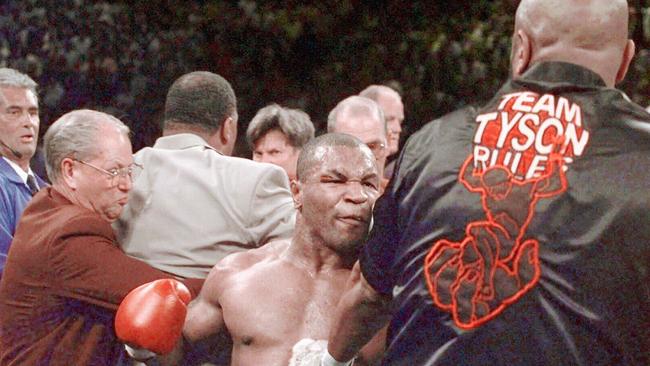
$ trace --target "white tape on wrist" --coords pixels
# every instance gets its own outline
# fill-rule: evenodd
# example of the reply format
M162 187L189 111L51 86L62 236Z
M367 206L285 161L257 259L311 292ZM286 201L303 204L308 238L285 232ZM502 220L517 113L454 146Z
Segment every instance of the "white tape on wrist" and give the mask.
M354 360L354 358L351 360L343 362L338 361L331 356L327 350L324 351L321 361L321 366L351 366Z
M145 361L156 356L156 353L155 353L143 348L134 348L126 344L125 345L125 349L131 358L132 358L137 361Z

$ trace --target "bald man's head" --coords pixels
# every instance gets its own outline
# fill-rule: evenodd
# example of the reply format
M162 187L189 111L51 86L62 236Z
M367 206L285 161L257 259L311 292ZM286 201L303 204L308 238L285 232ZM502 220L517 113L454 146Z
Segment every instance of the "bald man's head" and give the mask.
M515 77L520 75L536 62L547 61L563 61L581 65L598 73L605 81L608 87L623 79L634 53L634 44L628 37L628 8L626 0L522 0L517 10L512 48L512 72Z

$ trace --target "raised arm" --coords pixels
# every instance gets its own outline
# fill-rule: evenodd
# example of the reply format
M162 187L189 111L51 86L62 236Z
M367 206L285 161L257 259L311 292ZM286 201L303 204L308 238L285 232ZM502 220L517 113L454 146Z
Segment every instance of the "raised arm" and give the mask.
M343 296L338 305L329 338L328 347L329 354L337 361L348 361L355 357L363 346L383 327L387 324L390 318L390 310L391 297L376 292L364 278L357 262L352 275L353 285Z

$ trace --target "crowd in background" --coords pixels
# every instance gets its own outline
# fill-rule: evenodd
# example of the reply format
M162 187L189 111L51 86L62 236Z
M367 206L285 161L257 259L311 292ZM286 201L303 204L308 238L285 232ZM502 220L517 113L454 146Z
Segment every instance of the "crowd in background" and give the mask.
M39 99L33 79L10 68L0 68L0 166L3 182L3 269L0 285L0 364L127 364L169 353L173 357L214 356L219 364L351 365L356 356L361 365L410 359L417 364L471 364L490 359L496 364L613 364L644 364L648 359L647 330L636 325L648 321L648 202L648 112L614 87L628 75L637 91L647 88L644 77L633 78L649 54L644 49L630 70L636 47L625 28L639 8L617 0L566 3L566 12L586 19L577 28L561 9L539 0L523 0L517 9L508 79L488 103L477 108L497 82L487 70L500 74L508 43L489 34L512 19L505 17L490 26L478 22L465 42L407 32L430 46L424 62L411 62L394 80L360 90L395 64L381 44L364 49L386 63L385 69L351 58L350 69L337 60L364 38L353 31L340 48L317 38L327 23L314 20L324 8L311 4L289 12L243 0L236 5L189 3L180 9L169 3L152 13L149 5L93 3L76 0L52 10L56 3L14 2L2 4L0 62L34 77L42 88ZM386 24L352 1L343 3L336 13L371 28ZM50 184L37 179L29 164L41 129ZM289 47L266 54L268 35L242 32L250 26L285 34L278 44ZM243 26L229 34L210 21L224 18ZM448 55L460 57L456 70L432 70L432 60L449 67ZM514 6L509 0L484 8L475 4L470 12ZM419 128L447 107L465 106ZM406 11L422 10L425 17L441 7L419 8L416 3ZM444 84L458 88L457 95L434 89ZM399 155L399 139L416 132ZM404 41L401 58L417 55ZM236 54L250 45L254 47L253 55ZM241 148L244 133L252 154ZM256 77L271 68L269 78ZM345 87L336 87L352 73Z
M240 137L257 110L272 101L306 111L313 119L318 133L325 130L326 114L341 99L373 83L400 80L395 86L402 93L408 117L403 140L425 123L464 104L485 101L495 92L507 74L511 23L516 1L409 2L388 1L381 7L350 1L340 2L334 7L319 3L296 4L291 7L249 0L230 3L197 1L175 2L118 2L78 0L56 1L9 1L0 3L0 66L12 67L31 75L39 85L43 125L47 126L68 110L78 107L108 108L123 119L133 130L135 150L152 145L161 132L162 110L165 91L176 77L186 72L204 69L218 72L236 85L242 126ZM631 33L638 50L628 78L620 87L640 105L650 105L650 57L645 49L650 42L649 7L631 0ZM249 156L248 148L241 137L235 155Z

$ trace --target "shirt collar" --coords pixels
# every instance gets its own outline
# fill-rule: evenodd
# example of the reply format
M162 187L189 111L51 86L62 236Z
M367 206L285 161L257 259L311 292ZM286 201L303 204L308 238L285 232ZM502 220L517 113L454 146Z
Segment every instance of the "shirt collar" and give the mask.
M221 154L220 152L210 146L204 139L197 135L189 133L182 133L166 136L161 137L157 139L153 147L155 148L173 150L179 150L186 149L199 146L209 149L213 150Z
M14 162L12 160L5 158L7 157L2 157L14 170L18 176L19 176L22 181L22 182L26 184L28 176L29 175L35 176L34 175L34 174L30 167L28 167L28 171L26 172Z

